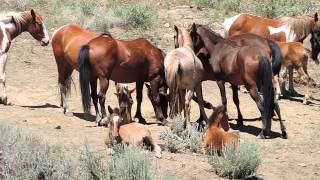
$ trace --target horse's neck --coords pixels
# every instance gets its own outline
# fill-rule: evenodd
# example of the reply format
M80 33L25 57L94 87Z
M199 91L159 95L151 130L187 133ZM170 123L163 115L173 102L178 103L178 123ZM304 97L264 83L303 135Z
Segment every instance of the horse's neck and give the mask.
M214 122L213 121L209 128L221 128L221 125L220 120L215 119Z
M312 17L306 16L301 16L303 17L292 18L291 23L291 27L292 31L296 34L296 39L293 41L297 41L301 42L311 33L313 26L312 28L313 21L314 21Z
M7 24L5 26L6 31L10 34L10 40L12 40L17 37L17 36L21 34L17 28L15 24L11 23Z

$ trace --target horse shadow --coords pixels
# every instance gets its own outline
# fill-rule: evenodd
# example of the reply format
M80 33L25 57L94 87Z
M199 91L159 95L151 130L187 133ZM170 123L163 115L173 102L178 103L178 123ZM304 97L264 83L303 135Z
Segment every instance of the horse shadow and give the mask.
M256 136L260 135L259 134L262 130L263 129L253 126L249 125L245 125L241 127L239 127L235 124L233 123L229 123L231 128L234 130L240 130L238 131L242 132ZM275 132L271 130L270 133L270 139L273 139L281 137L281 134L277 132Z
M38 109L47 108L61 108L59 106L48 103L46 103L42 105L34 105L28 106L22 105L19 107L30 108Z
M78 118L83 120L91 122L95 122L96 118L97 117L91 114L84 113L80 113L74 112L73 115Z

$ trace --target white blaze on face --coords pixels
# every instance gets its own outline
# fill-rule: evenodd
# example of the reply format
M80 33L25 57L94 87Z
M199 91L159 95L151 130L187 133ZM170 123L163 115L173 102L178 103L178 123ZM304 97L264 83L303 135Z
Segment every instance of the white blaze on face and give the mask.
M44 36L45 37L41 39L41 42L45 44L48 44L50 39L46 28L44 23L42 23L42 27Z
M120 122L118 121L120 121L120 117L118 116L114 116L112 120L113 122L113 133L116 133L117 134L119 130L118 131L118 126Z
M1 33L3 36L0 49L0 55L4 53L6 49L9 44L9 40L6 32L5 25L4 23L0 22L0 31L3 33Z
M233 24L238 18L239 16L243 14L242 12L241 14L239 14L235 16L225 19L224 23L223 21L223 25L225 32L225 37L227 37L230 29Z
M276 28L269 26L268 28L270 32L270 35L283 32L284 33L285 33L286 38L286 42L294 42L296 38L296 34L291 29L290 25L289 24L285 24L281 26Z

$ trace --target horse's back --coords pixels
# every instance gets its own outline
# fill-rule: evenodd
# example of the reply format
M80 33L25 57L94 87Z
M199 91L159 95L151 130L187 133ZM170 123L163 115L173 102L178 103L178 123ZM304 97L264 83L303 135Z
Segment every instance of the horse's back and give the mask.
M132 123L131 123L120 126L119 133L120 136L123 142L130 144L137 145L143 143L144 138L149 137L151 137L151 133L149 129L146 126L139 123L134 122Z

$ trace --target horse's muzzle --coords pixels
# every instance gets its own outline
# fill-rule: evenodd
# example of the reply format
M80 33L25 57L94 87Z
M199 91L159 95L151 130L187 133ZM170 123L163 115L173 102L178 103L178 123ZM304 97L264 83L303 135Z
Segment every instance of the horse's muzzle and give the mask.
M48 45L50 41L49 40L47 41L40 41L40 45L43 46L47 46Z

